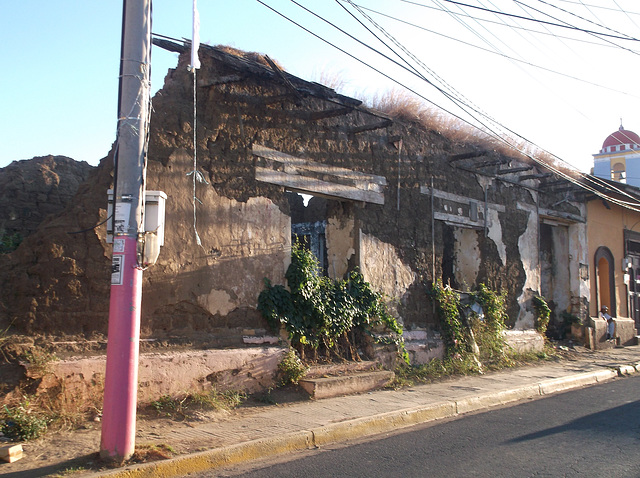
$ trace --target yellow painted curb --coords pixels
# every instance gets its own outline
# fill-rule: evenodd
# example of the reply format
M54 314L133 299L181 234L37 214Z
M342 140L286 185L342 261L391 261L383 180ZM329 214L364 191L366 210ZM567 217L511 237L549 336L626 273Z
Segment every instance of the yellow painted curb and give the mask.
M314 436L314 442L316 446L322 446L340 441L359 438L395 430L401 428L427 422L433 420L452 416L456 414L454 402L443 402L423 407L418 407L376 415L371 417L367 417L335 423L311 430Z
M520 388L498 392L494 392L479 396L462 399L455 402L457 413L466 413L482 409L504 404L515 401L535 397L540 395L539 385L528 385Z

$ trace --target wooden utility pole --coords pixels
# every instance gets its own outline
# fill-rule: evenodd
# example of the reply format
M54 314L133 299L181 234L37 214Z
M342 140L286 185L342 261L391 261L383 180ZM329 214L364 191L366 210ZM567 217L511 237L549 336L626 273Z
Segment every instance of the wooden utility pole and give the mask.
M104 458L116 461L126 460L134 453L135 444L137 391L142 278L141 258L144 235L143 213L146 171L146 148L148 136L150 85L151 15L151 0L123 0L123 23L119 87L117 141L114 155L115 171L114 179L113 246L111 288L103 417L100 454Z

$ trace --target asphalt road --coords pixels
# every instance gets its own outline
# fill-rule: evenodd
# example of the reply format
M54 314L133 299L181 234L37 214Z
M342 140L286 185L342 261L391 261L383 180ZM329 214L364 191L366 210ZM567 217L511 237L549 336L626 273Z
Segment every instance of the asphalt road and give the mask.
M275 477L459 477L640 477L640 376L631 376L598 385L502 408L411 428L394 434L385 434L364 441L297 453L264 462L254 462L230 469L219 469L211 472L191 475L198 478L239 476L256 478Z

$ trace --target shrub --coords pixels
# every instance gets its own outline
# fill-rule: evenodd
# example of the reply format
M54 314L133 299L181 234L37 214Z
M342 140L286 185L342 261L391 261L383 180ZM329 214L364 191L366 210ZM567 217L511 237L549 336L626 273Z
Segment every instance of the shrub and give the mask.
M536 320L535 327L538 332L544 336L546 333L547 329L550 319L551 310L550 310L546 301L543 297L539 296L535 296L532 298L532 302L536 315Z
M282 385L297 384L304 376L308 370L308 367L304 365L302 361L293 349L289 349L287 353L284 356L282 360L278 365L278 370L280 378L280 382Z
M48 423L47 418L41 417L30 408L30 401L26 399L19 404L13 407L5 405L2 410L0 422L0 430L6 437L16 441L23 440L30 440L38 438L46 432Z
M306 346L310 346L315 352L321 344L330 349L336 346L338 338L344 338L349 344L349 348L353 348L346 333L357 328L372 336L375 327L384 327L391 332L393 341L403 353L403 358L408 359L402 340L402 328L393 316L389 314L382 294L375 292L359 271L355 270L351 272L346 280L337 281L319 275L320 266L314 255L300 244L296 242L292 248L291 263L285 274L289 290L281 285L272 286L269 280L265 278L265 288L258 297L258 309L264 317L272 330L277 331L284 327L293 346L300 346L301 350Z

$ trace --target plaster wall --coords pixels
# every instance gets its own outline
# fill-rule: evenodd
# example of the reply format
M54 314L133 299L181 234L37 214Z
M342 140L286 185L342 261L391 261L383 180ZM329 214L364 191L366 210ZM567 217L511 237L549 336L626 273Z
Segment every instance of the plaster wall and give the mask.
M342 220L335 218L329 218L327 221L326 232L328 263L328 272L329 276L335 279L342 279L348 271L349 262L355 253L355 243L354 238L355 222L353 218Z
M183 317L183 323L173 322L164 312L177 304L194 301L204 315L218 317L219 324L229 327L258 326L260 319L254 310L256 298L264 287L263 278L268 278L274 283L283 283L285 270L290 260L291 234L291 220L269 198L254 196L243 202L219 195L213 187L202 187L195 190L198 198L194 219L192 195L185 192L188 185L163 180L163 174L153 174L160 181L153 186L167 192L166 237L157 264L149 269L143 297L143 315L150 333L159 331L164 328L199 329L199 325L190 323L190 317ZM223 318L232 312L246 310L245 318L237 317L227 320ZM196 230L202 244L197 245ZM249 315L252 320L244 321Z
M377 290L389 297L398 300L402 299L416 279L416 274L410 267L401 260L394 246L383 242L373 236L366 234L360 234L360 269L365 279Z
M518 298L518 302L520 309L514 328L516 330L533 329L535 324L535 317L533 309L527 306L529 303L534 291L539 291L541 282L539 265L538 248L538 242L539 226L538 217L534 206L518 203L518 209L528 212L526 231L518 238L518 249L522 266L525 272L525 282L522 289L522 293Z
M454 272L457 282L469 286L476 284L478 274L481 260L481 255L478 243L478 233L475 229L461 228L454 229L454 236L456 243L455 249Z
M612 253L614 260L613 264L615 285L616 309L614 316L628 316L626 292L626 286L623 279L622 262L624 255L624 227L628 220L628 212L608 202L609 209L599 200L589 201L587 208L588 220L587 234L591 299L589 307L590 316L598 316L598 296L595 257L596 250L601 246L606 246ZM636 216L640 219L640 214Z
M179 396L189 392L207 390L215 388L219 391L232 390L243 390L250 393L262 391L274 385L277 367L285 352L285 348L275 347L251 347L242 349L210 350L192 350L180 352L146 353L140 355L139 362L138 391L138 402L143 404L156 400L164 395ZM63 382L70 399L99 397L103 391L106 360L105 356L71 358L51 364L51 374L42 382L40 393Z
M573 305L572 313L581 317L588 313L586 306L591 300L589 285L589 261L588 250L587 227L587 223L576 223L569 226L569 238L570 278L570 288L572 297ZM586 206L580 203L581 215L586 216ZM576 309L576 300L580 303L579 309Z

